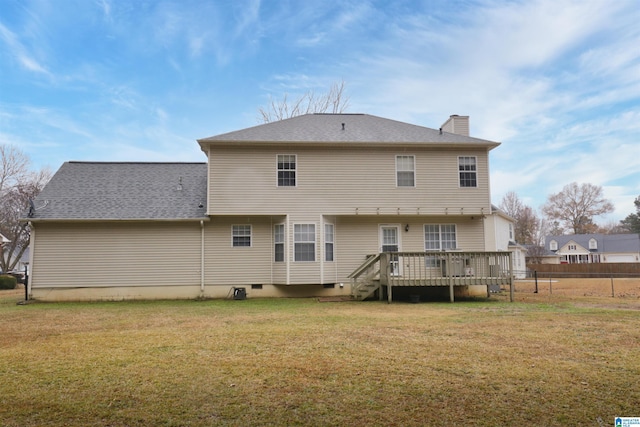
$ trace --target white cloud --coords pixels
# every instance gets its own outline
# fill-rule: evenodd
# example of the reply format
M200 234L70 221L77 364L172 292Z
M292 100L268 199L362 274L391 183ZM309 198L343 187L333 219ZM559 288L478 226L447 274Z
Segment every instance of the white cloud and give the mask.
M10 56L13 56L24 69L50 77L51 77L51 73L38 61L33 56L19 39L17 35L1 23L0 24L0 37L4 42L8 49Z

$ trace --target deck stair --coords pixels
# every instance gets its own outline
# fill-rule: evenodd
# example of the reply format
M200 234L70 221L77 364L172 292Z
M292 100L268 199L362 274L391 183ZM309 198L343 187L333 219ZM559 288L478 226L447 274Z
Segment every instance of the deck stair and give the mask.
M351 295L354 300L362 301L374 295L374 294L380 287L380 254L375 255L369 255L363 264L347 277L351 280Z

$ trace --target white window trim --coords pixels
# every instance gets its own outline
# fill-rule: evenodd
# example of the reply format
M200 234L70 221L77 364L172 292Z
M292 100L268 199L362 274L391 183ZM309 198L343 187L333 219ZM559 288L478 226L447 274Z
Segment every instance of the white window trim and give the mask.
M316 223L310 222L300 222L293 224L293 236L292 240L293 248L293 261L295 262L306 263L317 262L318 258L318 247L317 243L318 239L318 227ZM314 247L314 260L296 260L296 243L306 244L313 243ZM302 241L300 242L296 241L296 235L295 230L297 225L313 225L314 229L313 238L314 238L313 242L309 241Z
M458 186L459 188L470 189L478 188L479 186L478 164L478 160L477 156L469 155L465 155L467 156L458 156L458 161L456 166L457 170L457 176ZM462 186L461 183L460 176L460 172L464 172L460 170L460 159L462 159L463 158L474 158L475 160L475 171L472 172L475 173L475 177L476 185L474 186Z
M324 232L323 237L323 258L324 262L335 262L336 258L335 245L335 224L327 222L324 223L323 232ZM327 254L326 247L327 243L332 243L332 260L327 260ZM332 229L331 237L331 241L327 241L327 226L330 226Z
M253 243L253 235L252 237L253 232L251 224L232 224L231 229L231 247L234 248L248 248L252 247ZM249 246L238 246L234 245L234 238L237 237L247 237L245 236L236 236L234 232L234 227L249 227Z
M297 154L283 154L281 153L276 155L276 187L279 188L296 188L298 185L299 174L298 171L298 163ZM293 186L280 186L279 183L279 179L278 177L280 169L279 170L278 165L279 161L278 160L279 156L293 156L295 161L295 185Z
M278 223L273 225L272 229L273 237L273 259L272 257L273 262L278 264L286 262L286 250L287 232L285 223ZM278 261L275 259L276 251L275 249L277 244L282 245L283 251L283 257L282 261ZM282 227L282 238L283 238L282 242L277 242L275 238L275 231L276 227Z
M457 224L453 223L438 224L434 224L423 224L423 245L425 252L432 252L457 250L459 248L458 243L458 233ZM454 248L444 249L442 247L442 241L443 243L442 234L442 226L454 226L455 236ZM426 226L438 226L438 249L426 249L427 240L426 237ZM437 265L427 265L427 268L433 268L440 267L440 261L439 259L434 263Z
M424 235L426 226L438 226L439 238L439 243L440 249L431 249L428 251L442 251L442 226L453 226L455 231L455 248L446 250L456 250L459 248L458 243L458 235L457 224L453 223L444 223L442 224L423 224L423 242L426 252L426 239Z
M396 188L417 188L416 163L416 156L412 154L401 154L395 156L395 166ZM401 157L411 157L413 160L413 169L411 172L413 172L413 186L400 186L398 178L398 172L410 172L408 171L402 170L402 171L398 169L398 159Z

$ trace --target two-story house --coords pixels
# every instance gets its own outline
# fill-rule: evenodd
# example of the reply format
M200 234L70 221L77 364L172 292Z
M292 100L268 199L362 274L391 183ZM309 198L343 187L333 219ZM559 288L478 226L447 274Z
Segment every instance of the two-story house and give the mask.
M468 137L468 117L453 116L438 130L364 114L309 114L198 140L207 163L135 163L65 162L34 202L28 218L32 231L32 276L29 290L34 299L88 299L229 297L240 290L252 296L305 296L338 295L371 296L382 284L391 299L391 278L394 286L448 287L451 296L486 292L487 278L511 275L510 259L498 254L485 237L486 218L492 215L489 181L489 152L500 143ZM376 288L357 295L353 287L364 284Z
M640 235L636 233L620 234L583 234L546 236L545 241L547 252L546 261L553 264L600 263L636 263L640 261Z

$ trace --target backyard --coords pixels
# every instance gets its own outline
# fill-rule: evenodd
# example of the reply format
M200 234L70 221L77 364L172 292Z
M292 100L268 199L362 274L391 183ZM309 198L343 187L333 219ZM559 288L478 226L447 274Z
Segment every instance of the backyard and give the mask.
M509 302L507 293L480 300L451 303L320 302L316 299L271 299L225 300L15 304L21 297L21 291L0 291L0 426L338 426L521 425L554 426L613 425L614 416L640 416L640 294L637 280L617 297L561 293L559 287L534 294L528 283L517 284L514 304Z

